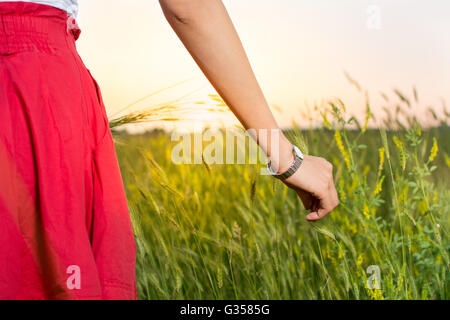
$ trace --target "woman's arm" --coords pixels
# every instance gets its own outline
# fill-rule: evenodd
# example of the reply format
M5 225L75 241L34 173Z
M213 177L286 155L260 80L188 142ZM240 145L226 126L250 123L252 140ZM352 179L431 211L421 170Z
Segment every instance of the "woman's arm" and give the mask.
M270 110L267 102L253 72L239 37L221 0L160 0L161 6L168 21L196 62L220 95L246 129L253 129L257 133L256 140L271 160L278 172L282 172L289 168L293 160L292 145L280 130L276 145L271 146L270 130L279 128ZM285 181L288 186L296 190L303 202L306 208L312 211L306 218L311 221L319 220L333 210L339 204L332 176L333 169L331 164L323 159L306 155L300 169L292 176ZM269 133L268 139L259 139L258 131L262 129Z

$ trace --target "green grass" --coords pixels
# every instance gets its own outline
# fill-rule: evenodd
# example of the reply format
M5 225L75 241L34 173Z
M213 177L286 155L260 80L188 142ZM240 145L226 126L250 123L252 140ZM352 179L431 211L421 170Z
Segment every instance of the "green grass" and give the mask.
M140 299L449 299L449 248L448 233L450 205L449 201L450 131L445 123L439 127L425 130L412 121L410 129L402 128L388 131L362 128L348 131L349 122L338 107L333 106L335 121L331 126L326 119L323 129L293 130L287 132L292 141L307 146L309 154L325 157L335 165L335 180L341 202L340 206L324 220L314 224L305 221L306 212L295 193L268 176L260 176L258 165L174 165L171 161L171 149L174 144L163 131L145 135L118 135L116 145L136 234L138 293ZM367 268L372 265L380 266L381 290L371 290L366 286Z

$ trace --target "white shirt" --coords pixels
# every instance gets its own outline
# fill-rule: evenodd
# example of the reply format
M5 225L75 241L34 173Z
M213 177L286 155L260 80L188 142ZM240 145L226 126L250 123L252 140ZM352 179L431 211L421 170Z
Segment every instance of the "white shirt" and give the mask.
M77 0L18 0L16 1L26 2L30 2L47 5L55 7L61 9L65 11L70 15L74 17L76 17L78 12L78 7ZM0 0L0 2L17 2L14 0Z

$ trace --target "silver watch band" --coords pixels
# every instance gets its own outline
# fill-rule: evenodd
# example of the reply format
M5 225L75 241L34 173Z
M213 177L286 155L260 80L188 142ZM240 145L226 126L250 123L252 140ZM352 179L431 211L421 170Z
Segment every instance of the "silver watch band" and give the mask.
M272 169L270 161L268 163L268 170L272 176L273 176L278 179L283 180L287 179L293 175L300 167L303 161L304 157L300 150L294 144L293 148L293 152L295 157L295 159L292 165L284 172L280 174L279 174L274 170Z

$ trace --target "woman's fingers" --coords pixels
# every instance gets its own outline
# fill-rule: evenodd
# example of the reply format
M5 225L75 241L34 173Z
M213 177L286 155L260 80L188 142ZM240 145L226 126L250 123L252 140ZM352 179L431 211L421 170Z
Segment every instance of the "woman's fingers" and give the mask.
M310 193L300 189L296 189L296 191L302 202L306 210L313 210L314 200L314 198Z
M294 175L284 181L287 185L295 190L301 199L306 209L311 211L306 217L308 221L316 221L321 219L330 213L339 203L338 198L333 179L333 167L331 163L322 158L306 155L305 156L302 165Z
M330 183L328 190L324 193L319 195L318 204L311 213L306 216L307 220L312 222L317 221L323 218L334 210L338 206L339 202L336 189L333 183Z
M323 198L319 198L319 204L315 211L312 212L305 217L309 221L316 221L321 219L330 213L335 207L333 204L332 195L331 193L326 194Z

